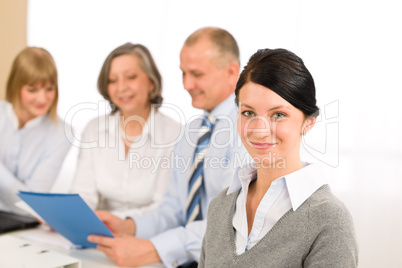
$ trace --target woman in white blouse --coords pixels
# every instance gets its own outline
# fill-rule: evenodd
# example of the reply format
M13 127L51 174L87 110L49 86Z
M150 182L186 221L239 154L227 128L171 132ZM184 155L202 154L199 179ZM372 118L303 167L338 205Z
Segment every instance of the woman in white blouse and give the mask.
M57 69L54 60L48 51L42 48L34 47L27 47L18 54L13 63L7 83L6 94L6 101L0 101L0 209L23 213L14 204L21 199L15 194L20 190L40 192L46 192L50 191L57 177L65 157L71 146L64 134L66 125L57 115L58 89Z
M98 79L98 89L101 94L111 105L112 110L110 114L93 119L84 130L75 178L72 188L72 192L78 193L92 209L107 210L120 217L128 215L139 214L145 211L155 209L161 202L168 185L170 176L169 171L171 155L181 130L181 125L172 119L158 111L158 107L162 102L162 83L160 74L148 49L140 44L128 43L118 47L109 54L104 63Z
M254 160L254 164L244 167L238 171L230 187L219 195L211 202L208 213L207 228L200 260L200 267L357 267L358 253L352 219L346 207L332 193L323 172L318 164L310 164L302 162L300 156L300 148L302 137L312 129L315 124L319 111L316 104L314 80L301 59L293 53L284 49L265 49L259 51L252 56L240 76L235 91L237 103L239 107L238 132L245 147Z

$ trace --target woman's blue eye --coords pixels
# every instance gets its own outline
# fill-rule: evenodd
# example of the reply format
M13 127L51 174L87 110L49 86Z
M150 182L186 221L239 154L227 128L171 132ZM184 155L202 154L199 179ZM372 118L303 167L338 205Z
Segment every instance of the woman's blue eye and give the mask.
M254 116L254 113L250 111L243 111L242 114L243 115L247 117Z

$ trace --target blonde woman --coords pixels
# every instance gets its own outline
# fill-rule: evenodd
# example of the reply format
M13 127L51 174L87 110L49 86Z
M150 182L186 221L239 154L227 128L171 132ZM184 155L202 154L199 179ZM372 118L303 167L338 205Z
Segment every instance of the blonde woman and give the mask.
M7 82L6 95L6 101L0 101L0 208L11 211L20 212L14 205L19 199L16 194L19 190L43 192L48 192L54 184L65 157L70 148L70 144L64 135L65 123L57 115L58 91L57 69L54 60L48 51L42 48L34 47L28 47L21 51L15 59Z

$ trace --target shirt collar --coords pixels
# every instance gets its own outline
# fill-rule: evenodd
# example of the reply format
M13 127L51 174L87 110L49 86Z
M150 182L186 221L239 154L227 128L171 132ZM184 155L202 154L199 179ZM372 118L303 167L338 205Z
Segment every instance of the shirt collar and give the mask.
M256 179L257 174L257 170L255 166L255 163L249 163L242 167L237 168L237 169L235 173L234 178L231 183L227 192L227 196L228 195L242 188L242 184L248 184L255 179Z
M206 116L209 114L210 114L216 118L219 119L219 116L226 116L232 112L235 106L234 105L235 99L235 95L233 92L231 95L215 107L210 113L206 111L204 111L204 115Z
M288 190L293 210L295 210L311 196L315 191L328 182L327 177L321 165L316 163L312 164L308 163L303 163L303 168L284 176L287 190ZM256 178L257 172L255 165L255 163L251 163L237 169L233 180L227 192L228 195L242 188L242 184L247 185Z
M303 163L303 168L287 175L285 175L286 184L292 204L293 210L295 210L303 203L317 190L323 185L328 183L328 179L323 168L320 164L316 163L312 164L308 163Z
M7 103L6 110L7 115L11 122L14 129L18 129L19 127L19 120L12 105L13 104ZM23 128L27 129L28 128L34 127L40 124L42 121L46 116L46 115L42 116L38 116L26 122Z
M151 122L151 117L153 117L152 119L155 121L157 121L159 117L159 113L157 109L156 108L151 106L151 109L147 119L141 133L138 138L145 136L147 136L151 138L153 138L153 136L151 135L153 131L150 131L151 125L152 123L158 125L154 122ZM116 118L120 118L121 114L122 113L118 110L115 114ZM122 127L121 120L119 120L119 123L121 129ZM124 136L124 132L122 129L122 133Z

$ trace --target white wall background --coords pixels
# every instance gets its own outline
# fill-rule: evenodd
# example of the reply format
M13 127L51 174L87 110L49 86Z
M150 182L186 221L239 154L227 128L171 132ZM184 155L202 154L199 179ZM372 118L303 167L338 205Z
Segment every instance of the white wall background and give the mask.
M28 44L47 48L55 59L59 70L60 88L59 114L63 119L74 111L74 105L85 103L96 103L102 99L96 88L97 77L104 59L111 50L125 42L142 43L150 49L163 76L165 102L180 106L188 118L202 112L191 107L190 98L183 88L179 66L179 53L184 40L193 31L204 26L218 26L226 29L234 35L240 46L242 66L258 48L286 48L298 54L304 61L315 79L319 104L322 114L316 128L305 140L306 151L312 153L316 159L327 164L332 179L331 184L334 191L348 206L354 218L360 247L360 268L402 267L401 245L402 241L402 141L402 123L401 100L402 20L400 4L396 0L370 1L292 1L254 0L244 1L230 0L178 1L170 0L127 1L29 0L28 5ZM71 122L78 137L88 120L96 116L98 111L87 109L74 114ZM66 161L61 177L62 182L68 181L74 173L76 150L72 150ZM306 157L313 158L307 152Z

